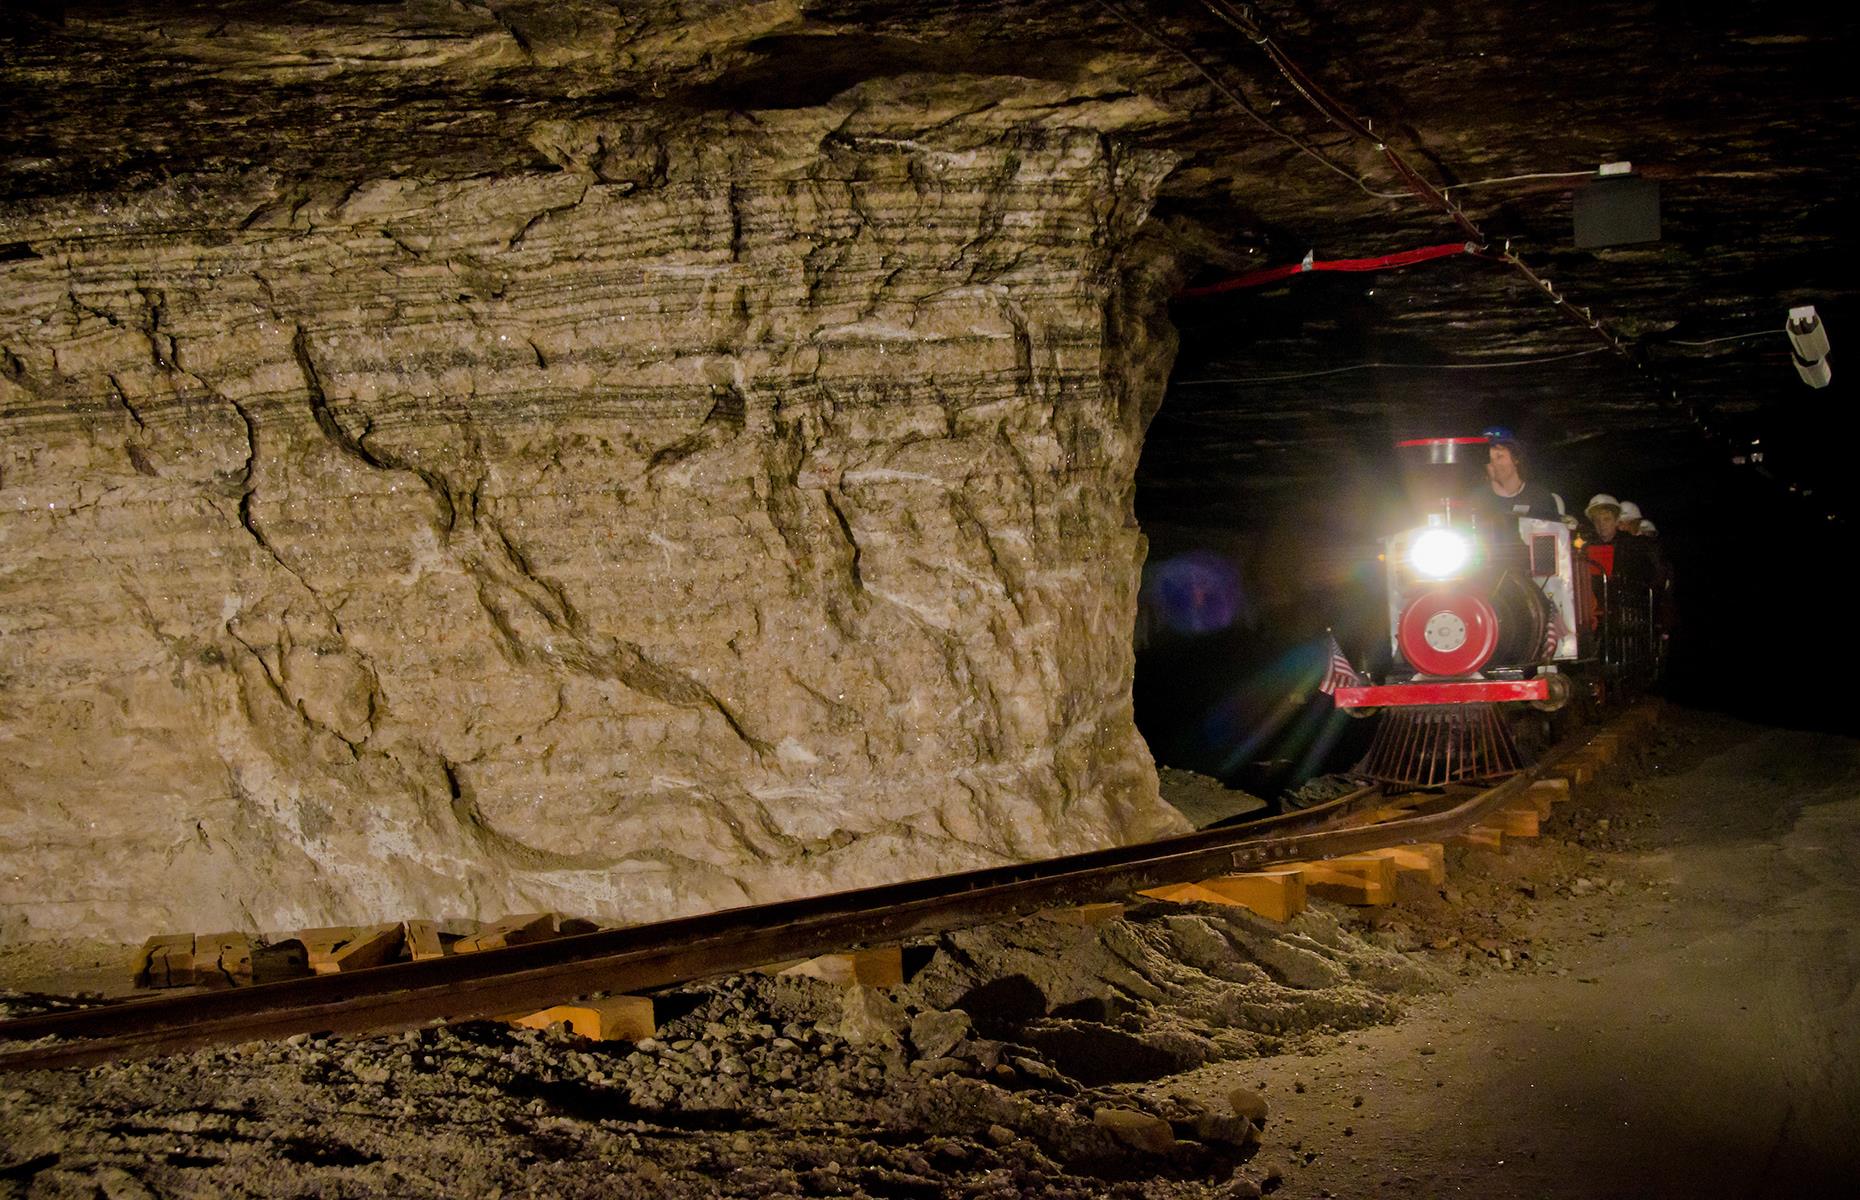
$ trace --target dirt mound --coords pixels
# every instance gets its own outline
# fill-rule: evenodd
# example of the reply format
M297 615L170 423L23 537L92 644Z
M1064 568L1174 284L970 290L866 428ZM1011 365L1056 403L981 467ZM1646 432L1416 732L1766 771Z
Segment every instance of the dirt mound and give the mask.
M1315 777L1288 791L1281 798L1281 805L1288 809L1298 809L1310 807L1336 799L1360 788L1363 781L1351 776L1340 774L1332 774Z
M1098 1084L1152 1078L1220 1059L1276 1052L1301 1035L1359 1027L1392 1017L1400 995L1430 989L1435 979L1427 969L1345 931L1335 918L1315 908L1280 927L1242 910L1146 904L1119 921L1083 927L1042 919L956 932L943 937L932 960L903 991L923 1007L962 1010L988 1036L1025 1042L1081 1082Z
M373 1039L297 1038L89 1071L13 1076L0 1085L0 1123L9 1143L0 1170L36 1195L212 1191L237 1198L304 1194L474 1195L521 1189L557 1196L1197 1196L1228 1182L1256 1145L1257 1129L1224 1106L1134 1099L1119 1086L1217 1061L1278 1051L1327 1030L1351 1029L1393 1017L1404 995L1436 986L1436 974L1347 930L1328 912L1310 911L1282 928L1237 911L1145 904L1117 921L1086 927L1044 918L951 933L909 955L921 967L903 988L845 990L808 977L734 976L662 995L658 1037L634 1045L577 1042L560 1035L474 1022Z
M1240 789L1229 788L1217 778L1174 767L1159 767L1158 774L1162 798L1181 813L1196 829L1205 828L1249 814L1261 812L1270 806L1266 800Z

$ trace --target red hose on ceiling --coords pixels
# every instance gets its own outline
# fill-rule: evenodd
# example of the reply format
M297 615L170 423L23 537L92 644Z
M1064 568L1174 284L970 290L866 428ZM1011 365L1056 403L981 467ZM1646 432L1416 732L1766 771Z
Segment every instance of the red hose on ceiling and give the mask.
M1307 272L1325 271L1340 272L1366 272L1407 266L1430 260L1462 254L1476 253L1476 247L1468 241L1435 245L1376 257L1320 261L1311 260L1262 269L1201 286L1186 288L1177 293L1178 298L1198 298L1251 287L1260 286Z

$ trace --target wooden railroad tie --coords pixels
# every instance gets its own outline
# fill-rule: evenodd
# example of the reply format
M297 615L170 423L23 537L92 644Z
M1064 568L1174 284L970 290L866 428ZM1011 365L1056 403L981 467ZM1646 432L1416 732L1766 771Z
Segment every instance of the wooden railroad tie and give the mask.
M197 982L208 987L248 986L254 982L254 957L251 939L245 934L234 931L200 936L196 939L195 968Z
M902 949L898 946L884 946L827 954L804 960L792 960L764 965L756 969L757 973L811 977L842 987L862 986L878 988L896 987L903 983Z
M137 954L132 971L135 986L141 988L164 988L192 986L196 981L194 958L197 940L193 933L158 935L150 938Z
M485 927L478 932L459 939L452 946L453 953L462 954L495 949L547 940L562 936L561 919L558 913L546 912L505 917Z
M1353 905L1380 906L1394 902L1397 880L1402 876L1415 876L1436 887L1446 880L1445 847L1439 843L1417 843L1389 847L1327 860L1289 864L1273 870L1216 877L1189 883L1167 885L1141 892L1144 897L1176 903L1205 903L1244 907L1260 916L1282 922L1304 910L1309 895Z
M314 974L325 975L377 966L398 957L405 935L405 927L399 923L359 927L331 927L303 931L297 936L306 948L309 968Z
M1565 779L1545 779L1534 782L1525 793L1525 800L1535 806L1541 818L1550 816L1555 805L1569 800L1571 794L1569 781Z
M1449 839L1448 844L1469 849L1479 849L1497 852L1502 851L1503 830L1491 824L1482 824L1473 826Z
M1536 838L1540 835L1538 810L1533 806L1519 805L1502 809L1495 813L1491 822L1506 836L1516 838Z
M1596 771L1593 764L1584 760L1571 757L1563 760L1554 768L1552 778L1560 778L1573 788L1587 784L1595 777Z
M1380 852L1366 852L1299 864L1307 891L1316 897L1358 906L1381 906L1393 903L1396 891L1397 869L1393 859Z
M1196 902L1241 907L1267 919L1283 922L1305 910L1307 897L1305 877L1297 866L1270 870L1213 877L1192 883L1174 884L1141 891L1139 895L1176 904Z
M1118 902L1103 902L1059 908L1043 909L1033 915L1038 917L1066 924L1081 925L1096 925L1122 919L1126 911L1126 906Z
M1444 845L1440 843L1415 843L1390 847L1370 852L1371 855L1386 857L1394 864L1398 876L1416 876L1431 886L1443 885L1447 876Z
M1393 804L1367 810L1349 815L1336 823L1336 828L1358 828L1411 817L1415 815L1411 806L1400 804Z
M255 942L249 933L165 934L149 938L132 962L132 979L137 988L233 987L362 969L404 959L422 961L596 930L595 923L554 913L506 917L446 946L437 921L425 920L365 926L339 926L301 930L275 943Z
M437 923L425 920L413 920L405 923L405 944L411 960L420 961L444 957L445 951L441 942Z
M524 1028L547 1029L557 1025L566 1025L578 1036L592 1040L636 1042L655 1035L657 1030L653 1000L647 996L617 995L554 1006L529 1014L507 1018L510 1023Z

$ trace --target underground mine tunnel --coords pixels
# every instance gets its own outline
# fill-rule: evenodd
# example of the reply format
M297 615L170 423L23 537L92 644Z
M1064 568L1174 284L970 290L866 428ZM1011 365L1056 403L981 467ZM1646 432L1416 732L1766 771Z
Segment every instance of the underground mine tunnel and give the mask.
M27 1196L1844 1196L1858 1177L1860 745L1845 681L1856 493L1845 341L1854 325L1852 16L1782 4L1099 1L892 4L871 0L39 3L11 6L0 43L0 1194Z

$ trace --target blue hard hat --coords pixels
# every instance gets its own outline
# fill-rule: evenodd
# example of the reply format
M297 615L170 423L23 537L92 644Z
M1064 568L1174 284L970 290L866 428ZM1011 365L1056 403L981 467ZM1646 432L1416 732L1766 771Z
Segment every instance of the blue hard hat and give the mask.
M1497 443L1518 443L1520 440L1513 431L1506 427L1500 426L1493 426L1485 429L1481 434L1488 442Z

